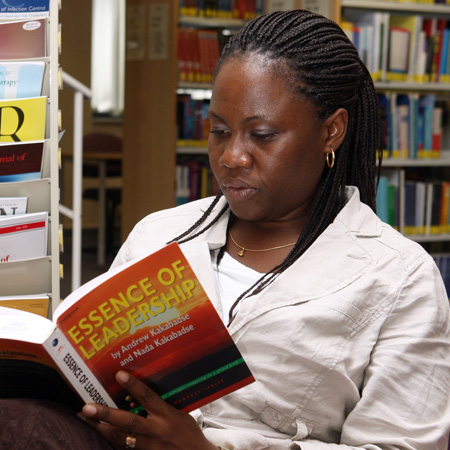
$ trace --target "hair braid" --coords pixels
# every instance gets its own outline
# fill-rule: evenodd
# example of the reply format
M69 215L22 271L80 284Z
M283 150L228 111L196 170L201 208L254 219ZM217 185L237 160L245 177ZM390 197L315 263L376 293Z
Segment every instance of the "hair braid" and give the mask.
M217 214L213 221L212 221L205 227L201 230L194 234L190 236L189 235L191 233L201 225L208 218L212 211L219 201L223 194L221 190L216 196L211 204L208 208L203 214L190 228L180 235L168 242L167 241L167 245L173 242L183 243L193 239L204 232L217 222L221 216L225 213L228 208L228 204L223 207L221 211ZM187 236L189 236L188 238L184 239Z

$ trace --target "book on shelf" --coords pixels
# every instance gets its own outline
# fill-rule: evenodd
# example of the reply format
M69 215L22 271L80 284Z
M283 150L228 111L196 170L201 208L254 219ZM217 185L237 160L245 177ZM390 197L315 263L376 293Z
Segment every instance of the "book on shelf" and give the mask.
M0 197L0 216L9 215L16 215L25 214L27 211L28 197Z
M121 388L114 376L117 371L122 369L132 373L146 383L170 404L185 411L190 411L225 395L254 381L252 374L179 245L173 243L103 274L74 291L57 307L52 322L37 315L0 307L0 397L47 395L51 398L71 400L77 408L80 403L77 397L86 402L95 402L139 413L143 408L130 401L128 393ZM27 389L30 382L40 389ZM76 398L70 395L76 391Z
M18 1L4 0L0 0L0 19L11 19L28 18L45 17L49 16L49 4L50 0L22 0Z
M0 100L21 98L40 97L42 93L45 65L44 61L20 61L10 62L2 61L0 64Z
M46 127L47 97L42 96L32 98L8 100L0 100L0 143L6 143L45 140Z
M410 47L411 35L410 31L405 28L391 26L390 31L390 44L387 77L387 81L407 81L409 66L409 54L407 50Z
M36 141L32 142L20 142L8 144L0 144L0 182L27 181L41 178L43 168L45 152L45 141Z
M399 230L399 180L397 174L393 171L389 171L382 174L380 178L376 196L377 212L378 217L384 222Z
M175 179L176 185L176 204L179 205L184 204L190 201L189 170L189 166L185 165L177 164L176 167L176 175Z
M0 22L0 60L14 60L34 58L42 58L46 56L46 19L35 19L33 20L5 22Z
M9 263L7 262L43 257L47 255L48 225L48 212L42 212L14 215L0 216L0 263Z
M49 313L49 308L50 300L48 294L36 294L32 295L1 296L0 297L0 307L10 308L21 311L25 311L31 313L47 318Z

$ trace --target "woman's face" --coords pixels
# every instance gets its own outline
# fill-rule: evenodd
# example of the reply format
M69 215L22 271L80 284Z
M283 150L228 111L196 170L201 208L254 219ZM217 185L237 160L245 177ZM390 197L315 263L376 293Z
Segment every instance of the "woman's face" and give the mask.
M259 55L249 54L242 58L233 57L223 64L215 80L209 112L211 127L208 143L210 164L222 190L236 216L245 221L267 222L297 220L304 221L311 209L325 165L325 152L330 151L326 143L328 132L319 120L313 107L308 101L302 100L293 92L292 83L285 81L290 69L277 67L276 73L274 63Z

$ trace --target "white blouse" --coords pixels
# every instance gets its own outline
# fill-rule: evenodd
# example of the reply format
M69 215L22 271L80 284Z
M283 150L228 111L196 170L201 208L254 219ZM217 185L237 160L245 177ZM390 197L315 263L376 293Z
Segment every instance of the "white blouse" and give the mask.
M222 259L217 266L217 255L219 250L211 251L211 256L214 270L218 283L223 314L222 319L227 325L229 321L229 313L232 306L238 297L261 278L264 275L246 266L235 259L225 252ZM237 306L235 313L239 308Z

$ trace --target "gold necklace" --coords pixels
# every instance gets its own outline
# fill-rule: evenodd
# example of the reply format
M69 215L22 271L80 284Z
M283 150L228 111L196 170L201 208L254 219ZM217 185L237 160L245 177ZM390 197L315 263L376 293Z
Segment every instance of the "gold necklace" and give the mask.
M265 249L252 249L246 248L238 244L233 237L230 230L229 234L232 241L240 250L238 253L239 256L242 257L244 256L244 252L246 251L253 252L264 252L283 248L295 245L297 243L296 242L279 246L274 247Z

